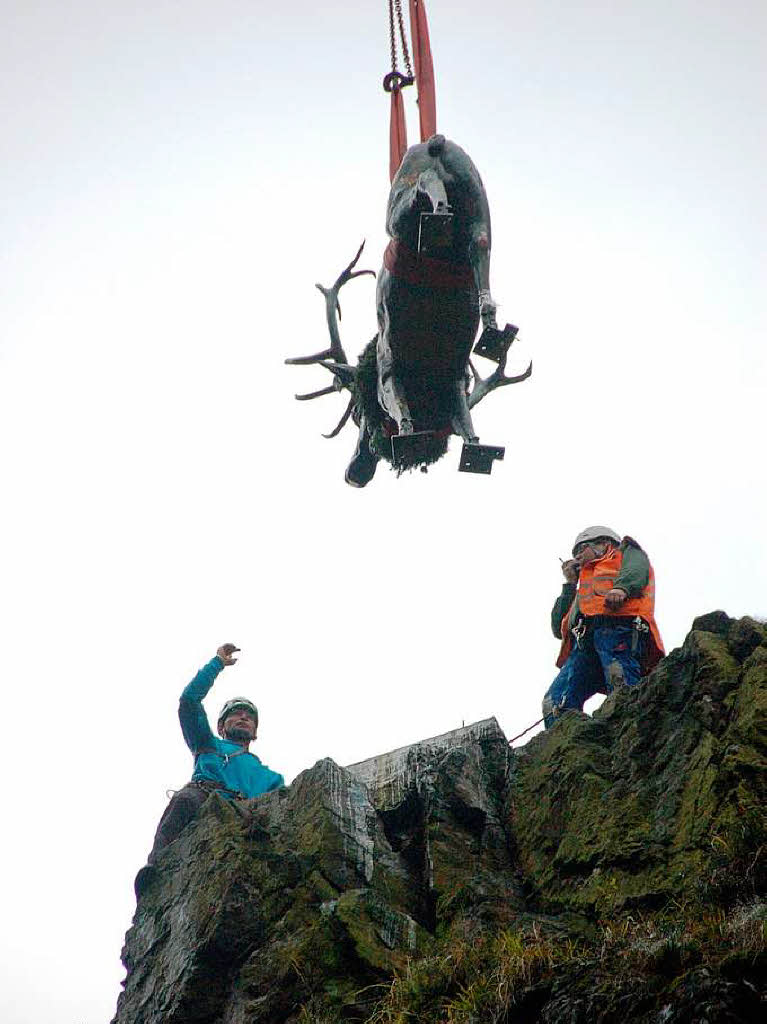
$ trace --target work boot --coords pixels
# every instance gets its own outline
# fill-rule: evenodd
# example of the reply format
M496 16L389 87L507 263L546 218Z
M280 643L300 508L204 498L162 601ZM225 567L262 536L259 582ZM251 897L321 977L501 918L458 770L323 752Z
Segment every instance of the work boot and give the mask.
M345 480L349 485L360 488L366 486L374 476L378 461L378 456L374 454L370 447L370 436L363 416L361 420L358 439L354 454L345 472Z

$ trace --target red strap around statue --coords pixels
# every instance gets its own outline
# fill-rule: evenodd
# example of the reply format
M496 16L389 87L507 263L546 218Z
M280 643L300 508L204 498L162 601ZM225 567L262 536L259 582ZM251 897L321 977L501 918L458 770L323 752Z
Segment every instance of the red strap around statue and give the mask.
M436 103L433 65L425 4L425 0L410 0L410 13L411 33L416 82L418 91L418 99L421 142L425 142L436 133Z
M400 88L394 88L391 92L390 135L390 183L393 179L400 165L407 149L407 134L403 96Z

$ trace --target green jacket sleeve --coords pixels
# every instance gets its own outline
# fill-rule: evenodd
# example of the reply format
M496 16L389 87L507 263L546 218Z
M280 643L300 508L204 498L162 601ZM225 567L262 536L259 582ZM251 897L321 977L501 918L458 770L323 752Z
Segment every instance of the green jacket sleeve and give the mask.
M623 553L621 568L615 580L614 587L625 590L629 597L634 597L639 595L649 581L649 572L650 564L647 555L631 538L624 538L621 548Z
M561 639L561 622L564 616L567 612L576 596L576 584L564 582L560 596L557 599L552 609L551 616L551 626L553 634L556 638Z

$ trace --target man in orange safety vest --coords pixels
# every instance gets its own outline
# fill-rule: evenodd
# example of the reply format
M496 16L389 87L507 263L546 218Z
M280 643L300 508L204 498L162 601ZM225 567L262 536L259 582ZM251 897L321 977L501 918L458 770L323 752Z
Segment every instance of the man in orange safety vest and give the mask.
M542 701L546 729L553 725L557 715L566 710L582 710L584 702L595 693L611 693L619 686L635 686L665 653L654 615L655 582L653 569L644 551L630 536L622 538L609 527L592 525L576 536L572 551L573 558L563 563L564 585L552 611L552 631L562 642L556 665L561 669Z

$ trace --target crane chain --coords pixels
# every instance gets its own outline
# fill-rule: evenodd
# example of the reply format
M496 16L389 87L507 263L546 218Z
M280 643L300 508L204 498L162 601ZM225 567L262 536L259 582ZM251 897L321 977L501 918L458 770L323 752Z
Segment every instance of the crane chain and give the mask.
M407 77L412 79L413 75L410 55L408 47L401 4L401 0L389 0L390 44L391 50L392 76L398 72L397 63L397 43L395 25L395 14L401 45L404 63Z

